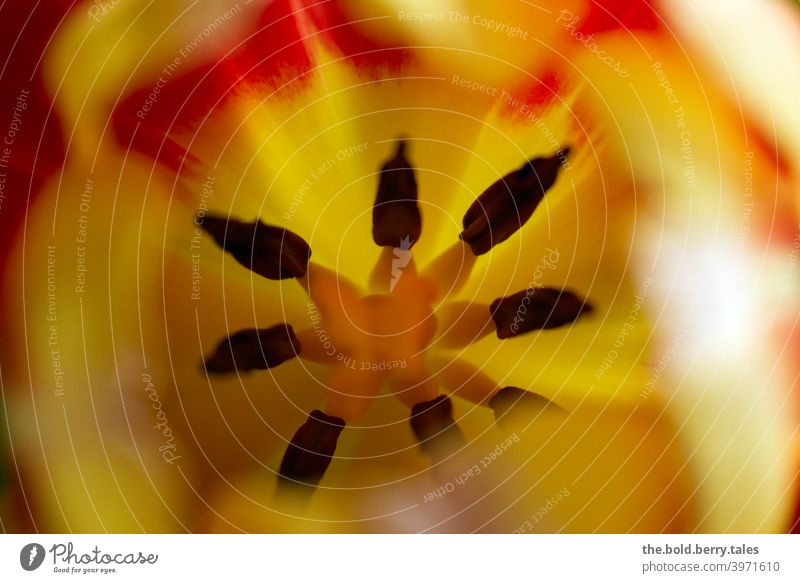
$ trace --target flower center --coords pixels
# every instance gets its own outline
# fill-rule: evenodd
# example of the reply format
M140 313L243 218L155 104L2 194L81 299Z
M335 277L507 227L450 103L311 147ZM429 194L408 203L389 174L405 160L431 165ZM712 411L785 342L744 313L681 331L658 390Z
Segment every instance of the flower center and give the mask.
M386 248L374 272L386 276L384 289L377 293L364 293L342 276L313 263L299 281L311 299L309 310L312 326L298 335L304 357L333 367L324 381L332 393L328 412L347 421L357 420L384 383L405 403L411 405L436 397L436 382L424 363L424 353L437 331L437 321L434 310L437 289L431 280L417 274L409 250L407 254Z
M359 338L357 343L364 347L366 353L372 355L374 360L389 359L394 356L413 357L424 349L433 337L436 327L436 320L433 312L432 301L433 285L429 280L419 279L413 293L391 295L379 294L368 295L358 301L352 314L353 325ZM335 337L338 331L332 331Z
M445 299L440 295L463 286L477 258L514 235L530 218L556 179L570 149L566 148L549 157L532 159L486 188L465 213L458 242L430 265L425 275L418 274L411 249L423 232L414 168L406 157L406 142L399 140L394 155L382 165L373 211L372 239L382 250L369 279L369 291L363 291L343 276L311 260L311 248L302 237L288 230L257 221L248 223L219 217L206 217L202 226L238 263L271 280L296 279L308 295L310 326L296 334L290 323L281 323L266 329L245 329L226 338L204 362L207 373L222 373L271 368L295 357L328 365L322 381L329 392L325 411L314 410L289 443L278 473L284 485L317 485L329 464L344 426L358 421L384 386L409 408L411 429L424 452L438 459L465 442L453 418L451 399L440 392L439 381L423 357L437 334L436 306ZM567 290L530 288L485 305L469 302L467 313L452 325L443 325L442 347L461 348L489 334L493 327L499 340L509 339L532 332L570 325L592 308L584 300ZM450 391L471 395L473 402L491 407L499 423L513 408L530 412L560 409L549 401L520 387L498 387L478 371L471 371L461 381L448 381Z

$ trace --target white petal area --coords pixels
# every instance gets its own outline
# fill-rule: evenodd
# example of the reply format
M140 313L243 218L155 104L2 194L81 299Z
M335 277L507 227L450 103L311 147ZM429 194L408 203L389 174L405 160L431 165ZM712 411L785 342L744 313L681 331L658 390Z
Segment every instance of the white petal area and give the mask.
M655 364L648 385L667 405L698 481L700 507L705 510L697 529L712 532L782 532L794 507L795 465L798 453L797 419L790 393L793 380L775 361L784 347L771 335L769 315L774 311L780 317L797 310L796 256L777 254L763 258L745 251L739 258L730 252L735 246L725 236L687 237L685 233L669 232L664 236L654 229L661 242L653 295L662 312L652 315L659 338Z
M576 57L575 66L587 75L587 91L581 95L581 105L589 104L598 120L605 120L610 147L606 163L620 168L630 166L637 195L637 217L631 245L637 256L635 272L654 281L647 312L657 335L648 365L650 375L641 387L646 397L665 402L698 480L698 494L707 513L698 526L703 531L784 531L793 508L797 453L794 438L797 416L788 400L793 389L790 371L774 364L783 357L784 339L761 333L763 323L774 316L776 330L784 324L779 313L772 317L768 290L776 285L774 264L789 258L785 222L793 222L791 181L767 145L758 139L751 123L722 84L714 83L706 63L667 40L642 38L642 52L628 52L625 64L635 82L623 80L595 65L590 56ZM625 54L626 39L612 33L596 38L608 52ZM765 338L761 354L753 354L753 344ZM783 304L791 310L788 293Z
M709 61L709 78L721 83L740 100L750 115L755 116L766 131L771 145L773 133L777 138L777 145L788 150L789 159L796 163L800 156L800 117L797 106L797 96L800 92L800 6L797 2L777 0L741 0L733 3L720 0L676 0L662 3L668 20L688 52L700 47L703 57Z

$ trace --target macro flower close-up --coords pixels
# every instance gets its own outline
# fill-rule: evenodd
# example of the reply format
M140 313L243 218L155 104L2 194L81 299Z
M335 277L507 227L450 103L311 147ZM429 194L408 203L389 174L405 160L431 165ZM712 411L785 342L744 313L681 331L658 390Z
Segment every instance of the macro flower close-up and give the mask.
M543 0L438 0L203 0L54 0L48 4L11 1L0 6L5 52L0 130L1 318L0 524L5 533L787 533L800 531L800 311L800 6L795 0Z

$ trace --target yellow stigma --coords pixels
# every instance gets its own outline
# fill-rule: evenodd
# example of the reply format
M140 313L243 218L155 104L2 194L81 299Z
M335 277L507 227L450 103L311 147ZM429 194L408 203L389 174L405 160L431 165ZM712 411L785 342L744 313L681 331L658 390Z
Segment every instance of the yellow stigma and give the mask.
M409 250L385 248L373 272L372 293L362 291L344 277L311 262L306 275L299 280L313 301L310 312L319 311L311 328L298 333L304 357L330 365L332 369L326 381L329 397L326 413L352 423L359 419L384 384L404 403L410 406L437 397L437 385L424 362L424 353L436 333L437 321L433 311L437 288L431 280L417 273Z

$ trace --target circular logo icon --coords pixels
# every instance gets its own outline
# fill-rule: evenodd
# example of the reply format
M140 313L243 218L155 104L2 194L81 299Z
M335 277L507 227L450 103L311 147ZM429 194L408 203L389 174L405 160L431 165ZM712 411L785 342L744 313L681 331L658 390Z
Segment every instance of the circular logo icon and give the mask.
M20 553L20 563L23 569L27 571L32 571L40 567L44 560L46 553L44 547L37 543L30 543L23 547Z

